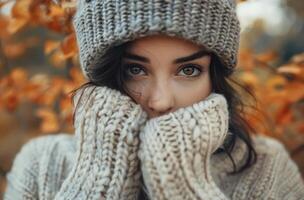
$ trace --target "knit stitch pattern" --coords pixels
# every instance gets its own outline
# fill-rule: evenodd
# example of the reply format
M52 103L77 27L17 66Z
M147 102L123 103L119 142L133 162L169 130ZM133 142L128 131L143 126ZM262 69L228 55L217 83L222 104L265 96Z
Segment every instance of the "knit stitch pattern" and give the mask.
M75 98L76 106L78 101L80 106L76 110L75 135L60 134L41 137L33 140L24 145L15 158L12 169L7 175L7 186L4 199L9 200L42 199L42 200L67 199L85 200L90 199L123 200L133 200L137 199L140 186L139 179L142 174L148 190L150 200L180 199L203 200L213 199L250 200L304 200L304 183L297 166L291 158L283 144L272 138L260 135L252 136L253 146L257 152L257 163L243 172L232 175L227 174L233 170L233 164L227 155L222 153L218 154L213 153L223 142L228 129L228 110L225 98L218 94L213 93L206 99L194 104L159 117L147 120L147 115L128 97L122 95L117 91L101 87L89 87L84 90L83 97L78 92ZM247 146L238 138L231 154L238 169L245 162L247 155Z
M230 71L236 66L239 43L240 31L240 25L235 10L235 4L234 0L139 0L129 0L125 1L117 0L79 0L76 13L73 19L73 23L79 48L79 55L82 71L88 79L88 73L92 67L98 66L102 57L108 48L142 37L155 34L164 34L190 40L198 45L202 45L219 56L222 61Z
M127 96L123 95L119 92L105 87L97 87L91 86L81 91L77 91L84 94L76 111L75 128L75 133L78 140L78 149L76 162L71 172L63 184L55 199L99 199L102 197L108 199L136 199L139 187L140 170L137 155L139 144L138 134L140 126L144 123L147 116L145 112L141 109L140 105L136 104Z
M143 131L140 135L141 141L139 156L142 162L142 169L144 178L153 199L163 200L168 199L192 200L199 199L217 199L222 200L227 199L215 184L211 175L210 168L210 158L213 152L223 143L228 131L228 113L226 99L221 95L213 93L206 99L200 102L178 110L169 114L148 121Z

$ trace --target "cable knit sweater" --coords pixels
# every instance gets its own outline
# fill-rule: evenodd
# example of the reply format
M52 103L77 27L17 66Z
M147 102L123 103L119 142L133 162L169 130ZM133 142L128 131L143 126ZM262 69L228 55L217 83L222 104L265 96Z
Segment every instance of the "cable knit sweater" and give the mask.
M141 174L147 187L149 198L154 200L177 199L189 199L193 200L226 199L244 200L254 199L297 200L304 199L304 184L298 168L283 145L276 140L265 136L253 136L253 143L258 155L256 164L242 172L234 175L227 175L234 167L226 154L213 154L223 143L228 131L228 112L226 100L223 96L214 93L202 101L162 116L148 120L145 112L128 97L121 94L117 91L103 87L91 88L84 90L82 99L77 94L75 99L80 102L79 107L76 111L75 128L75 135L62 134L46 136L34 139L24 145L16 157L11 170L7 176L8 183L4 199L8 200L31 199L105 199L109 200L130 199L137 199L140 186ZM241 140L237 139L232 155L238 167L245 161L246 155L245 145Z

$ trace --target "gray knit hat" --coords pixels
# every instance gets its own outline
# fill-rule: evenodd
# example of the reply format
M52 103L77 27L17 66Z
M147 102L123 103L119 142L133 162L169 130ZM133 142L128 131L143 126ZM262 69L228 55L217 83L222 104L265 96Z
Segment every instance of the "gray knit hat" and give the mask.
M142 37L158 33L187 39L199 45L203 45L211 51L218 55L227 68L232 71L237 62L237 55L239 43L240 29L239 21L236 14L234 0L77 0L77 10L73 20L73 24L75 29L79 50L79 57L82 70L87 78L89 69L93 66L98 65L101 57L109 47L116 45Z

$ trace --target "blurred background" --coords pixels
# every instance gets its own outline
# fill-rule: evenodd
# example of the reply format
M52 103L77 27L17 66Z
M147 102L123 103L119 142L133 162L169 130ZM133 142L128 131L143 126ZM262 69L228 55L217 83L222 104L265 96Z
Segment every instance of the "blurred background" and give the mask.
M15 156L25 142L32 138L48 134L69 133L73 134L72 117L71 91L81 85L85 80L80 70L77 52L77 46L71 22L72 17L75 12L75 2L71 0L61 1L56 4L50 0L0 0L0 200L6 186L5 175L10 169ZM242 28L241 43L238 66L234 77L256 95L258 102L257 106L261 112L257 112L248 108L248 119L253 127L257 129L257 134L264 134L278 139L284 144L304 176L304 36L304 1L298 0L249 0L238 2L237 10Z

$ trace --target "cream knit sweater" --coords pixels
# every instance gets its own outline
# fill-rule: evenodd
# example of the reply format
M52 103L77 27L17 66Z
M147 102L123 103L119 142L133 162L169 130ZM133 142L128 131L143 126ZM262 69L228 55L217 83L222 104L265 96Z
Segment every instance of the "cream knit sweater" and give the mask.
M254 146L258 154L257 163L249 169L235 175L228 175L233 166L226 154L211 154L221 146L227 134L228 128L228 115L226 99L220 94L212 94L205 100L162 116L148 120L145 112L128 97L123 95L117 91L104 87L88 87L83 93L79 107L76 111L75 136L64 134L46 136L34 139L24 145L16 157L12 168L7 177L8 183L4 199L8 200L31 199L87 199L126 200L137 199L140 183L140 176L143 175L150 199L161 200L169 199L198 200L224 199L245 200L255 199L296 200L304 199L304 184L297 167L282 144L276 140L263 136L253 136ZM246 157L245 143L238 139L231 154L238 167L243 163ZM79 93L74 100L79 101Z

